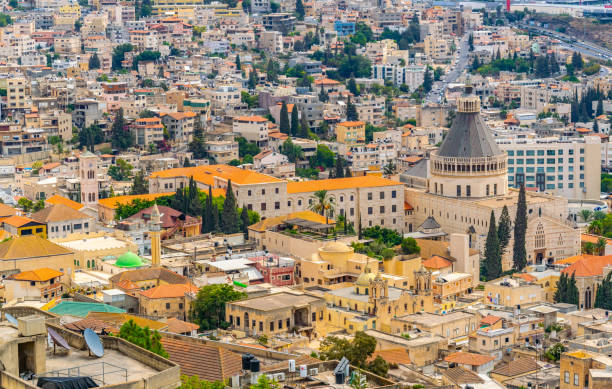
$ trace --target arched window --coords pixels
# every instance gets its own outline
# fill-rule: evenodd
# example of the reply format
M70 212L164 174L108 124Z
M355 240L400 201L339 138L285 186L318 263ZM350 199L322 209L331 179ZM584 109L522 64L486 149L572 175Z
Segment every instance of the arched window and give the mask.
M536 229L535 238L535 248L537 249L544 248L545 246L545 236L544 229L542 223L538 223L538 225Z
M90 260L87 260L87 268L90 268Z

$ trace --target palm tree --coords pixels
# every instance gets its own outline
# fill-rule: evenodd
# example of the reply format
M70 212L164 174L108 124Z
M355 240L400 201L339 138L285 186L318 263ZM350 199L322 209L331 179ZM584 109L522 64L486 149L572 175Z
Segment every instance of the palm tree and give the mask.
M592 255L593 254L595 249L595 245L594 244L590 242L586 242L583 247L582 250L583 253L586 254Z
M329 197L327 190L319 190L314 193L314 202L312 202L309 208L314 212L326 217L326 224L328 224L328 217L329 213L334 211L334 202L333 198Z
M607 240L605 238L601 237L600 237L594 247L594 252L597 252L598 255L604 255L607 244Z
M593 213L594 212L588 209L582 209L578 212L585 223L589 221Z
M606 217L606 213L602 211L598 210L600 211L595 211L592 216L592 219L595 220L601 220L605 218Z
M587 228L587 232L594 235L601 235L603 230L601 221L599 220L594 220Z

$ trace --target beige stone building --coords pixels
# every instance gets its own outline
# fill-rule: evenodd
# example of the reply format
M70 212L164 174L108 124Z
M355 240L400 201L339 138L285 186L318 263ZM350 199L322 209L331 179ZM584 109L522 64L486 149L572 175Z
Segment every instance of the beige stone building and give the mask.
M188 282L184 284L164 284L142 291L138 293L139 307L139 313L144 315L168 318L176 318L182 320L187 320L187 316L193 299L198 292L198 288Z
M421 312L413 314L393 318L391 322L391 333L396 334L403 334L416 329L445 338L450 343L454 344L467 342L468 336L479 328L479 320L475 315L465 312L458 311L445 314Z
M515 307L519 305L522 307L541 303L544 299L544 291L541 285L537 284L526 283L521 279L505 278L501 278L485 283L484 291L486 303L508 307Z
M306 293L294 292L281 292L264 296L233 302L226 303L226 321L235 329L243 331L252 336L261 335L270 336L276 334L294 332L311 334L319 332L318 326L324 321L325 299Z
M412 219L405 222L420 225L429 217L434 218L444 232L465 234L469 236L470 247L482 252L492 211L498 219L504 206L508 207L510 215L515 215L518 198L518 190L508 188L507 155L498 148L488 128L480 116L480 100L468 89L467 94L457 100L458 113L449 132L439 149L430 154L430 176L426 189L406 188L406 200L413 208ZM527 193L527 209L528 225L526 235L527 262L541 264L577 254L580 248L580 233L567 220L568 216L567 199L539 193ZM512 240L502 261L504 271L512 266Z
M560 365L561 372L560 381L560 389L600 389L609 388L612 383L612 374L609 373L612 368L612 358L604 355L582 350L576 350L561 354Z

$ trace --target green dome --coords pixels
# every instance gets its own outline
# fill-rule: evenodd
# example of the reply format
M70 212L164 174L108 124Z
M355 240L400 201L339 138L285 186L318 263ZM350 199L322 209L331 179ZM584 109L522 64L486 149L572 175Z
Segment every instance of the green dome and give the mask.
M114 265L118 267L125 268L138 267L143 266L143 262L141 258L133 252L129 251L118 257Z

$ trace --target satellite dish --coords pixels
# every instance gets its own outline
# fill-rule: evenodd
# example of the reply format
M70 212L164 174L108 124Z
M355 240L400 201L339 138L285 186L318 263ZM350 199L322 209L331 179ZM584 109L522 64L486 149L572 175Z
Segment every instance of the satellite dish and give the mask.
M83 333L85 341L90 352L92 354L99 358L104 355L104 350L103 345L98 335L94 331L89 328L86 328Z
M54 349L56 344L68 350L72 349L71 348L63 337L54 330L51 328L47 328L48 333L51 338L52 339L54 344Z
M16 318L10 314L9 313L5 313L5 317L8 322L16 326L18 325L18 322Z

